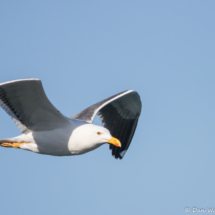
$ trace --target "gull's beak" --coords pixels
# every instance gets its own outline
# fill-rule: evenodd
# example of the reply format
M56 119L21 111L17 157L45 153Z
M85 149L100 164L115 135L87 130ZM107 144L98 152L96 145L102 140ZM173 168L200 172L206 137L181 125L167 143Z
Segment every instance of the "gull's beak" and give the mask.
M111 137L111 139L106 139L108 143L112 144L118 147L121 147L121 143L117 138Z

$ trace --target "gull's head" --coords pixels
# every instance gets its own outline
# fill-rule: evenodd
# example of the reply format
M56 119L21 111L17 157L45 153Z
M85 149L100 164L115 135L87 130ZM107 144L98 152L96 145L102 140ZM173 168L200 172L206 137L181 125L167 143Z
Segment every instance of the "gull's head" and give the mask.
M102 143L100 144L107 143L112 144L118 147L121 147L121 142L116 138L112 136L111 135L108 129L98 126L97 125L92 133L92 134L96 140L97 143Z
M100 146L105 143L113 144L114 145L118 147L121 147L121 144L119 140L111 135L108 129L107 129L103 127L91 124L86 124L79 126L73 131L69 142L70 152L73 148L73 150L78 150L79 152L77 153L84 153L94 149Z

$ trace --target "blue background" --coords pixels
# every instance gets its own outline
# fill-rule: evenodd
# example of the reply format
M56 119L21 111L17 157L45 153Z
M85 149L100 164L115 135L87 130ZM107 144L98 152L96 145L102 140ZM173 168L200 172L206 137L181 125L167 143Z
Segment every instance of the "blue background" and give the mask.
M142 1L138 0L80 1L53 0L23 1L8 1L0 0L0 82L23 78L41 78L47 97L62 113L68 117L101 100L127 89L134 89L140 94L143 106L142 111L134 138L123 160L114 160L106 144L96 150L84 155L71 157L57 157L41 155L26 151L16 149L0 148L0 214L10 215L19 214L43 215L74 214L112 215L119 214L152 215L157 214L174 215L185 214L185 207L196 207L200 208L215 207L215 140L215 104L214 100L215 86L215 67L214 63L215 51L215 12L215 1L186 0L176 1L162 0ZM20 135L20 132L8 115L0 109L0 139ZM95 123L99 124L98 118Z

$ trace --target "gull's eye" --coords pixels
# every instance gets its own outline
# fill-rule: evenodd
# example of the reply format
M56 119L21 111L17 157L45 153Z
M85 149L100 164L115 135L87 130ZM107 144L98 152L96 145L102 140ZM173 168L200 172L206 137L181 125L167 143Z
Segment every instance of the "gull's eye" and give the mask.
M97 132L98 135L101 135L101 132Z

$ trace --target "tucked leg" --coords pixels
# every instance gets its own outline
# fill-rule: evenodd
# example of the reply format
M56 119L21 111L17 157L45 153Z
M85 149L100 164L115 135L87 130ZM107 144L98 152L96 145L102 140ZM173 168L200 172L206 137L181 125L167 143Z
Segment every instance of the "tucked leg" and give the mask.
M20 142L22 143L14 142L2 142L4 143L0 143L0 145L4 147L8 147L19 148L21 144L22 145L27 143L25 142Z

